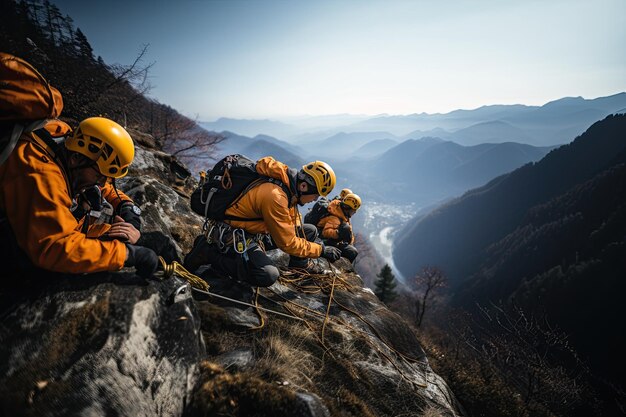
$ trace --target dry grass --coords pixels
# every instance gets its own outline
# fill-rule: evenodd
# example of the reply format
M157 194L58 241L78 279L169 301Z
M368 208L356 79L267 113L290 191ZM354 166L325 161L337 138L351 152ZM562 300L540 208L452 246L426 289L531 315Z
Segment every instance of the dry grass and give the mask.
M259 359L255 367L255 374L280 382L289 382L301 387L314 387L313 378L318 374L321 367L321 361L310 352L307 347L312 341L312 336L308 330L299 326L294 326L290 329L279 329L271 331L267 336L257 341L255 348L258 353Z
M266 382L254 376L244 373L230 374L220 366L210 362L203 362L200 367L200 379L201 383L194 393L188 409L188 415L221 416L290 417L302 410L295 409L295 393L278 385Z
M444 415L439 408L431 406L428 406L428 407L424 409L422 413L422 417L445 417L445 413Z

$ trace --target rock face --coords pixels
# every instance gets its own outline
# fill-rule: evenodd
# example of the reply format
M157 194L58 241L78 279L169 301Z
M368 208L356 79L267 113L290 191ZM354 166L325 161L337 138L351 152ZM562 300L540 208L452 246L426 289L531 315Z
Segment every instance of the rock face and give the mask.
M95 416L117 415L132 416L181 415L185 407L189 390L193 385L199 361L206 355L199 331L199 321L192 298L179 296L175 303L172 295L182 286L190 293L188 286L178 279L146 283L127 273L57 279L47 285L42 282L29 284L29 291L18 288L4 293L0 339L0 402L3 415L60 416L78 415Z
M169 262L176 259L182 259L183 255L191 249L194 238L201 233L203 219L191 211L189 205L189 195L196 183L191 177L184 179L177 176L171 156L161 152L148 150L137 146L136 156L128 176L119 182L120 188L142 208L142 237L139 244L152 248Z
M61 416L279 416L325 417L330 416L458 416L464 414L444 381L433 372L413 330L379 301L344 258L331 265L325 260L315 260L314 273L287 269L287 256L278 250L269 253L282 270L279 282L267 289L256 290L207 269L201 276L211 285L210 295L193 290L177 276L161 280L163 272L148 282L138 279L131 271L70 277L41 277L41 282L17 283L18 288L0 288L2 326L0 330L0 415ZM182 257L201 230L202 219L190 211L187 197L193 186L193 180L179 178L168 155L138 147L135 168L119 185L143 210L142 244L155 249L169 261Z
M286 269L286 256L276 251L275 263L281 265L282 277L272 287L259 290L258 295L248 287L206 271L202 276L211 284L211 292L252 304L256 298L260 307L274 311L259 310L210 296L198 301L203 333L207 346L207 357L201 366L201 375L191 400L190 414L254 416L391 416L398 415L415 416L428 415L453 416L462 415L461 408L443 380L433 372L414 332L394 313L390 312L362 282L344 258L331 266L324 260L316 261L319 274L299 273Z

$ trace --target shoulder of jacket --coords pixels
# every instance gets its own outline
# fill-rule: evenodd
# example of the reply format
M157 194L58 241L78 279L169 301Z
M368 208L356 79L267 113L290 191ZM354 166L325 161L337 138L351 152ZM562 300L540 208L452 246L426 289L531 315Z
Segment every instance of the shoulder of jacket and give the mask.
M265 196L282 196L287 200L287 195L281 183L275 182L267 181L260 184L257 188L258 192Z
M327 224L328 223L335 224L339 224L341 223L341 219L337 216L332 214L323 218L322 220L326 219Z
M59 169L55 161L53 156L46 147L28 135L23 135L18 143L14 152L23 162L34 168L49 169Z

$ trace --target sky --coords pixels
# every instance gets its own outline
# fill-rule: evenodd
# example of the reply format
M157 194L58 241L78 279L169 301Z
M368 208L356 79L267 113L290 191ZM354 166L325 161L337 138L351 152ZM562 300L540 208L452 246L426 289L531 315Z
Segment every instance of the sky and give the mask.
M626 0L558 0L546 1L470 0L464 1L270 0L111 0L105 1L53 0L87 36L95 52L108 63L131 64L145 43L149 45L145 63L154 62L149 75L154 86L149 95L191 117L210 122L220 117L283 119L292 116L340 114L401 114L446 112L461 108L470 109L492 104L517 104L538 105L567 96L600 97L626 91Z

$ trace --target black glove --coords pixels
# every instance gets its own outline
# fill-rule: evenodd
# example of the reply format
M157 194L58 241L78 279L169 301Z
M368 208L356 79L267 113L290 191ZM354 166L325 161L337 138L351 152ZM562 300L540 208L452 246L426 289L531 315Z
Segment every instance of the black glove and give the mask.
M78 220L82 219L86 215L89 210L100 211L102 208L102 202L101 189L96 185L82 189L76 197L76 205L71 211L74 217ZM84 208L84 203L88 204L89 208Z
M346 222L344 222L339 226L338 230L338 234L339 240L345 242L350 243L352 239L352 233L350 225Z
M157 254L151 249L144 247L127 244L128 252L128 257L124 265L128 267L134 266L138 275L143 278L149 278L157 271L159 264L159 260Z
M335 247L331 246L325 246L323 249L322 254L321 256L327 259L332 262L334 262L341 258L341 250Z
M119 216L123 218L125 222L132 224L137 230L141 231L141 209L133 203L128 201L125 201L118 206Z
M94 185L87 188L82 191L79 195L79 202L86 201L89 205L91 210L98 211L102 210L102 196L100 187L98 185Z

